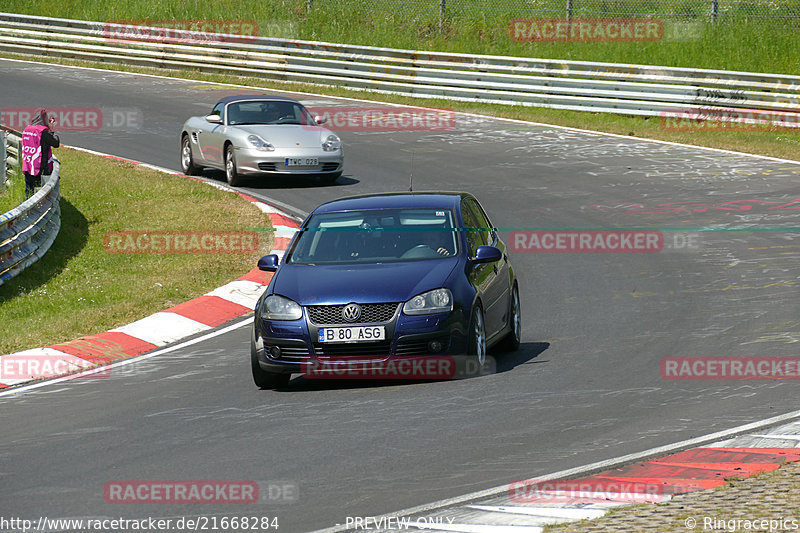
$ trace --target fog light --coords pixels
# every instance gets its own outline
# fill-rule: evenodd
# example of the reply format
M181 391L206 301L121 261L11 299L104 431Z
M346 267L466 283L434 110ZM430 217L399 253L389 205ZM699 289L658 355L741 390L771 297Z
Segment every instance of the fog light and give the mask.
M269 350L270 356L273 358L279 358L281 354L281 349L277 346L272 346Z
M434 340L428 343L428 348L431 353L436 353L442 350L443 346L442 342Z

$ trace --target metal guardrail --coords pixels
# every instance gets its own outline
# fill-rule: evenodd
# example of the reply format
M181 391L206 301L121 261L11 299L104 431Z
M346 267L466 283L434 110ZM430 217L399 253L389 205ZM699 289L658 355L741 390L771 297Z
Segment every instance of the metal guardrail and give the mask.
M0 156L1 159L0 164L0 191L4 190L7 179L14 176L21 176L21 162L20 157L21 135L17 132L0 125Z
M6 213L0 215L0 285L17 275L44 255L51 246L60 229L60 162L55 160L52 175L42 177L46 180L39 190L17 207ZM21 139L20 133L4 129L6 133L10 133ZM19 177L22 171L17 170Z
M766 112L779 117L788 116L787 125L795 124L800 106L800 76L684 68L416 51L365 46L236 35L212 34L208 42L154 42L130 36L131 30L153 31L150 27L0 13L0 51L167 68L178 68L264 77L284 81L334 85L379 92L457 100L651 116L663 115L671 110L723 111L734 109ZM759 119L745 118L743 122L755 122Z

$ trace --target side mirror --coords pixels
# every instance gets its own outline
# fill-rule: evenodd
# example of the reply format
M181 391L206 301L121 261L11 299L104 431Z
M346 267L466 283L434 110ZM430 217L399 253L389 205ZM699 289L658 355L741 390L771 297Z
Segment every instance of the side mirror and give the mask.
M273 272L277 270L279 262L279 257L274 254L270 254L259 259L257 266L259 270Z
M222 124L222 120L221 116L215 114L211 114L206 116L205 119L207 122L215 124Z
M500 250L493 246L482 245L477 248L475 256L469 260L474 264L484 263L489 263L498 261L502 258L502 254Z
M315 116L314 119L316 123L316 124L320 125L326 123L328 118L320 116Z

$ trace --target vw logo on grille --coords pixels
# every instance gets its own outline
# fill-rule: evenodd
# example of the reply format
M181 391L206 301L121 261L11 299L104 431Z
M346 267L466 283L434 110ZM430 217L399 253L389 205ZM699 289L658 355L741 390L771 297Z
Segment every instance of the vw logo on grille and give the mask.
M345 306L342 310L342 318L347 322L356 322L360 318L362 310L360 306L354 303L350 303Z

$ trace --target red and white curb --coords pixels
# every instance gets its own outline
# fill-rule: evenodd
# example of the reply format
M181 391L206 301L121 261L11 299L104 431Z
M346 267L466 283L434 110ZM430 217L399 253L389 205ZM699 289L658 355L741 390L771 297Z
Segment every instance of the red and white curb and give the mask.
M246 274L204 295L110 331L80 338L75 340L0 356L0 390L36 380L52 379L142 354L208 330L253 311L257 301L270 281L272 274L255 268ZM239 193L241 197L251 202L269 217L274 229L274 241L271 253L282 256L299 224L293 217L247 194ZM163 172L180 175L174 172L133 161L83 149L88 152L147 166ZM227 190L231 190L202 180L196 180Z
M771 429L708 442L702 446L612 468L589 465L539 478L515 481L503 486L447 500L375 517L361 517L360 525L351 516L347 523L321 530L316 533L331 533L363 529L367 518L372 531L392 531L411 528L466 533L543 533L545 526L600 518L611 510L633 504L666 502L678 494L711 489L725 485L729 479L740 479L775 470L788 463L800 461L800 412L780 417L784 421L794 418L792 422ZM627 457L611 461L619 465ZM725 436L725 431L707 437ZM754 428L769 421L749 425ZM686 443L676 443L673 448Z

